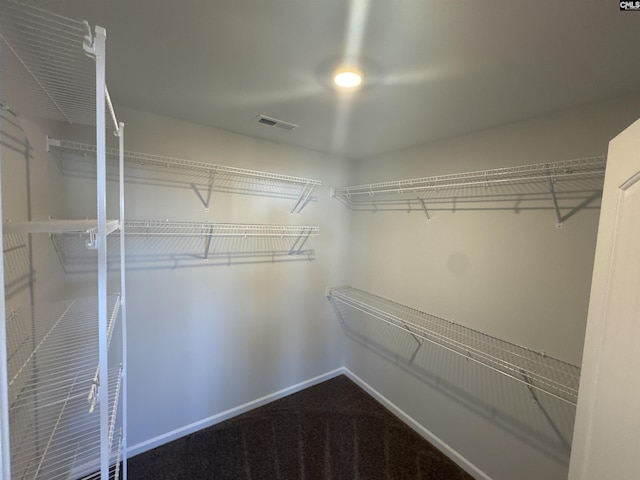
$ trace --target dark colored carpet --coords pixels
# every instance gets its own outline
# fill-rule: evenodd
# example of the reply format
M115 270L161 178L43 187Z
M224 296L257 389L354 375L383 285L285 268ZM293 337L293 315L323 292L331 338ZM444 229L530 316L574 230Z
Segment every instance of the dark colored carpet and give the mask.
M347 377L340 376L234 418L129 459L129 479L134 480L197 480L201 479L222 480L399 480L407 479L466 480L472 478L450 460L398 419Z

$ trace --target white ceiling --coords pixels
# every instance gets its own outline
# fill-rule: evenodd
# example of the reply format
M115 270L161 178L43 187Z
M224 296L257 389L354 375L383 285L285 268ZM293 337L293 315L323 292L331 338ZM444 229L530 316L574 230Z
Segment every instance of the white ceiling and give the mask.
M352 158L362 158L515 121L585 103L640 91L640 12L620 12L618 0L515 1L511 0L179 0L47 0L45 7L107 28L108 85L115 103L248 135ZM330 70L345 57L355 59L369 75L366 87L353 94L338 93L327 84ZM292 132L257 124L257 115L264 114L302 126Z

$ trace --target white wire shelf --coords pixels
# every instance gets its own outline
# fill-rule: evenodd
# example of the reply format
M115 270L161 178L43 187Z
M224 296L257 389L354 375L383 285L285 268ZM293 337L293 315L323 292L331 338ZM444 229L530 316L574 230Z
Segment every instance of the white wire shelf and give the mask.
M42 404L50 405L61 401L60 392L67 392L69 384L73 381L77 386L89 409L87 397L93 386L95 370L98 363L97 343L98 339L97 298L85 298L69 301L51 303L42 307L43 313L37 316L33 322L14 313L12 320L19 324L11 327L10 351L15 354L16 361L10 362L8 366L9 380L8 384L10 412L20 407L22 399L37 396ZM110 319L109 329L113 331L113 323L117 317L120 306L120 296L111 294L108 298L108 308Z
M91 394L94 388L96 377L98 330L96 297L49 304L42 308L43 314L32 320L12 316L22 324L11 329L10 349L15 354L9 364L9 420L11 428L12 468L14 478L66 478L74 461L99 453L100 436L99 417ZM119 369L109 373L110 396L110 433L114 430L116 407L120 392ZM108 307L110 314L109 330L113 331L113 326L118 316L120 296L108 296Z
M114 447L112 451L109 470L109 480L120 480L120 476L122 453L123 431L120 429L117 436L117 442ZM82 476L82 480L101 480L101 473L97 471L92 473L85 476Z
M584 158L455 174L349 186L332 189L332 195L350 209L358 211L422 211L431 220L430 212L441 210L504 210L555 209L559 225L578 210L598 207L593 205L601 196L607 159L603 155Z
M352 287L340 287L328 289L328 298L336 308L336 313L340 314L340 307L351 309L404 331L417 339L431 343L491 369L526 385L555 397L572 405L576 406L580 374L580 368L576 366L469 328Z
M20 234L3 234L4 281L5 289L5 298L9 299L19 292L25 290L29 285L35 273L29 259L29 250L26 235Z
M78 478L93 474L100 466L100 417L98 411L88 412L86 398L76 394L76 385L72 383L63 401L55 405L42 407L23 423L12 437L12 478L39 479L61 479ZM119 440L112 432L116 432L117 414L119 408L122 378L122 367L118 366L111 369L109 373L109 391L107 408L109 413L109 447L113 458L120 454L113 449Z
M125 181L152 184L163 186L177 186L194 190L206 209L210 208L212 192L236 193L289 199L295 202L290 214L299 214L312 198L315 187L322 185L320 181L311 179L220 165L177 158L130 151L124 151ZM48 150L52 153L63 174L78 176L95 176L95 167L92 161L96 150L95 145L47 138ZM116 178L118 173L117 168L118 149L107 148L107 178Z
M97 248L96 240L98 232L98 224L97 220L74 220L52 219L41 221L8 221L3 224L3 232L8 234L15 233L23 234L28 233L42 233L54 235L71 235L82 236L85 240L85 247L91 249ZM107 220L105 225L107 236L118 230L121 223L117 220Z
M262 225L258 224L234 224L199 222L169 222L145 220L141 221L125 221L125 236L144 236L148 237L155 236L222 237L275 237L279 238L292 237L297 238L302 236L314 238L319 235L319 227L311 226Z
M95 61L88 56L85 46L90 47L92 42L92 35L87 23L54 14L36 6L13 0L3 0L0 4L0 38L6 46L6 60L11 83L20 86L15 90L20 96L16 108L23 113L28 113L36 117L82 124L95 125Z
M22 92L30 97L29 107L34 107L38 113L42 112L39 117L67 121L71 123L88 123L95 122L95 109L92 105L95 101L95 69L93 61L86 56L83 47L86 35L90 34L85 23L52 14L34 6L10 0L4 0L0 6L0 34L17 67L13 73L17 75L24 86Z
M172 222L148 220L124 221L128 268L174 268L180 266L188 267L202 265L225 265L243 263L269 263L313 259L315 254L311 241L319 235L319 227L311 226L232 224L197 222ZM68 273L88 272L95 270L95 254L85 248L83 239L72 235L52 235L52 241L62 264ZM109 269L119 268L119 246L117 242L107 242Z

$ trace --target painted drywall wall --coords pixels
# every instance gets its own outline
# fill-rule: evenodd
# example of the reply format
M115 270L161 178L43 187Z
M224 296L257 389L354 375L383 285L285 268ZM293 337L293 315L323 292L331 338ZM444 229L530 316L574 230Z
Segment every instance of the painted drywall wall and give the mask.
M474 465L494 478L564 478L574 409L542 397L540 401L554 424L549 423L526 389L435 349L421 349L412 363L404 361L416 346L400 332L367 330L368 347L346 338L324 296L325 286L349 284L579 364L598 213L582 210L557 231L553 212L439 212L427 226L421 213L351 213L328 195L331 186L566 159L605 152L607 140L621 130L640 104L636 97L593 106L348 165L340 159L131 110L118 109L119 116L127 123L127 149L319 179L324 183L300 216L289 217L291 201L215 192L209 213L192 190L131 183L126 186L128 219L319 225L322 233L313 243L316 259L284 263L238 263L154 269L152 262L129 269L129 445L148 445L227 410L344 365ZM64 217L91 216L95 198L90 180L66 176L59 186L59 171L39 172L42 189L33 194L44 218L61 210L50 199L65 195ZM66 275L76 294L92 293L86 275ZM59 136L91 142L91 133L74 127ZM50 129L41 127L37 138Z
M562 229L557 229L554 211L519 211L515 208L507 211L432 211L430 224L422 212L353 212L350 239L348 284L578 365L581 361L599 210L581 210L565 222ZM540 394L536 406L526 387L445 353L423 347L412 362L410 358L416 343L407 335L393 329L354 322L345 366L493 479L566 479L574 408ZM359 161L351 167L350 185L570 159L606 153L608 141L633 120L640 106L639 97L627 97L375 158Z
M214 191L208 213L193 189L135 183L126 183L126 218L132 220L154 220L320 226L320 236L304 247L313 247L315 256L301 255L297 261L231 258L205 263L200 259L193 262L170 264L137 258L145 252L129 241L127 282L129 334L129 446L153 445L155 439L170 440L162 435L196 426L217 414L343 366L343 336L337 323L332 320L330 307L325 297L326 286L341 282L345 274L344 250L349 214L329 198L329 186L345 182L342 159L118 107L118 118L126 124L126 150L321 180L323 184L314 191L314 198L299 215L289 215L294 200ZM71 217L83 217L93 206L90 183L84 178L66 177L67 211ZM181 245L169 242L147 242L146 253L164 253ZM86 131L73 129L66 133L69 139L82 140ZM78 289L82 289L82 276L78 276Z
M57 132L58 125L54 122L47 122L5 112L5 117L1 124L2 148L2 166L3 222L18 222L30 220L46 220L50 218L63 218L65 208L63 180L54 160L46 151L45 134ZM20 233L7 234L6 240L16 247L5 255L5 275L8 309L24 309L25 319L30 317L30 302L55 301L66 297L68 293L64 279L64 273L48 235L28 235ZM34 277L28 276L31 269ZM24 245L24 249L17 246Z

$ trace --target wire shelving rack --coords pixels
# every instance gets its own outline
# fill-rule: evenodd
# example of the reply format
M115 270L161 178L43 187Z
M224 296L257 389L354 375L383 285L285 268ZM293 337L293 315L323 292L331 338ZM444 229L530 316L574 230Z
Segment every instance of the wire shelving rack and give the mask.
M572 405L576 406L580 374L580 368L574 365L461 325L352 287L337 287L328 289L327 297L336 306L342 306L363 313L368 318L380 321L406 332L415 338L423 345L425 341L454 353L537 390L541 391Z
M113 129L119 141L119 151L123 151L124 125L117 121L105 80L106 31L100 27L91 28L88 23L64 17L24 1L2 0L0 4L0 44L2 48L2 70L7 73L3 87L11 91L12 105L1 102L2 118L19 127L19 113L37 118L95 126L96 216L93 221L57 220L34 221L29 212L26 220L16 219L2 224L2 238L17 239L26 234L76 235L84 239L84 248L95 250L97 297L90 300L76 300L54 305L32 302L25 315L20 307L6 312L4 295L0 303L0 421L0 480L37 478L58 479L90 477L104 479L126 477L126 371L126 326L123 245L120 258L120 295L113 297L107 296L107 237L115 231L123 232L123 167L118 166L120 209L118 220L106 220L106 129ZM114 329L118 330L121 344L116 355L110 356L110 344ZM26 279L33 300L34 279ZM55 314L52 325L42 313ZM26 277L34 275L30 264ZM15 248L32 248L26 244ZM3 257L9 255L3 246ZM0 286L5 287L0 273Z
M551 209L555 210L558 228L568 218L579 210L589 208L599 208L592 206L601 196L607 159L603 155L583 158L462 173L332 188L332 196L354 211L421 211L425 213L427 221L431 221L431 212L441 210L506 210Z
M9 321L10 337L14 342L9 344L9 411L12 421L11 442L11 463L14 474L20 478L68 478L70 465L83 464L93 472L100 469L99 456L100 435L99 416L94 413L96 406L97 368L99 364L97 321L97 297L48 304L41 309L47 314L37 319L37 338L30 338L32 331L15 311ZM121 391L122 367L109 369L108 423L110 432L116 428L116 412ZM120 313L120 295L113 295L108 298L110 332L114 329Z
M144 220L140 221L125 221L127 236L172 236L205 237L276 237L281 238L290 237L294 238L307 237L313 238L319 235L319 227L311 226L268 225L252 224L239 224L196 222L170 222Z
M87 55L93 34L88 23L54 14L38 7L13 0L3 0L0 4L0 39L11 54L5 55L3 61L10 62L8 67L10 86L20 85L14 89L19 104L11 106L23 114L28 114L38 118L63 121L75 124L96 125L95 61Z
M124 225L127 248L127 261L129 269L138 265L144 267L161 267L192 266L206 264L215 265L235 263L263 263L312 259L315 252L311 241L321 234L318 226L309 226L212 223L204 222L172 222L156 220L125 220ZM67 272L86 272L95 269L95 257L85 247L86 235L72 234L55 234L51 236L55 249L62 264ZM110 262L119 257L119 250L117 242L108 244L108 261Z
M321 185L321 181L305 178L214 164L132 151L125 151L124 156L126 171L126 181L154 184L162 186L179 186L195 190L206 211L210 208L212 192L221 192L250 194L289 199L295 203L289 214L299 214L311 199L315 188ZM96 145L47 138L47 148L51 152L63 173L73 175L95 176L95 169L92 162L86 161L95 156ZM106 148L108 167L107 174L108 178L116 174L118 150Z

